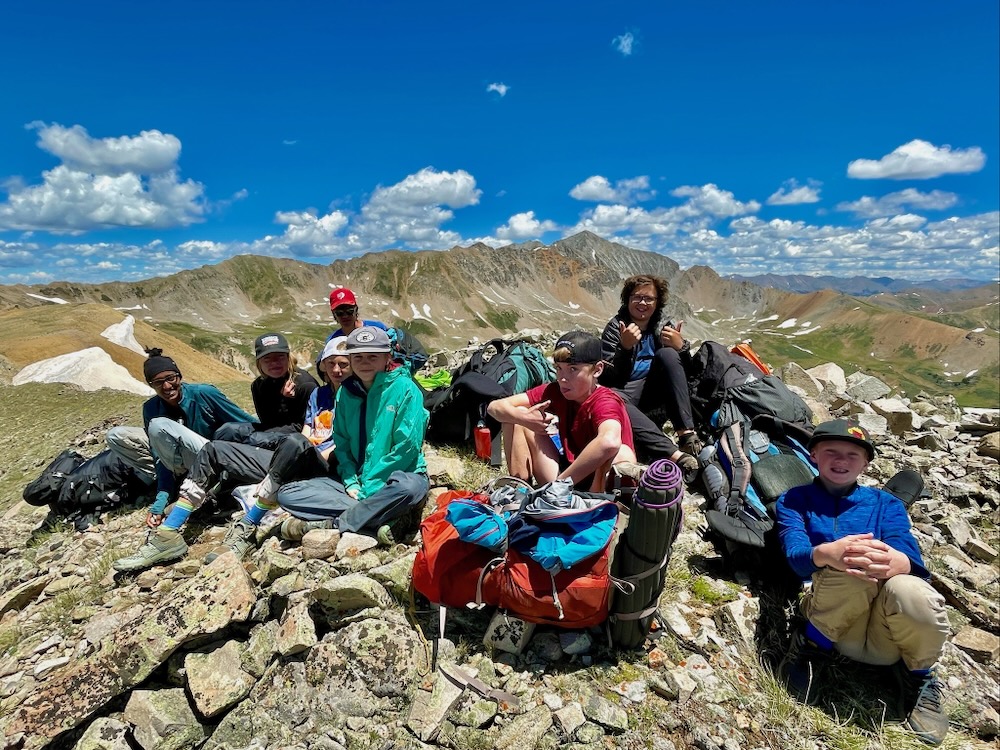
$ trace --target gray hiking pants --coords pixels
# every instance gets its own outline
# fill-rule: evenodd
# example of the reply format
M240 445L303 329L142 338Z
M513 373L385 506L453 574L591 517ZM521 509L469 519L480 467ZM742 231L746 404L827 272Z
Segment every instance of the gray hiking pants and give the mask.
M328 476L331 468L307 438L297 433L286 435L274 451L242 443L214 440L207 443L197 455L181 488L181 494L196 508L201 506L209 489L225 474L225 482L233 484L254 484L268 478L260 499L269 502L273 500L273 494L269 489L275 489L293 480L301 480Z
M278 504L294 516L306 520L322 520L336 518L340 532L359 532L365 530L373 534L381 526L403 515L412 508L420 504L427 495L429 484L427 477L422 474L397 471L390 475L384 487L363 500L359 501L350 496L341 482L324 477L292 482L281 487L277 495Z
M120 458L135 471L137 475L148 484L152 484L156 481L154 461L150 448L148 436L143 428L130 426L112 427L106 434L106 442L110 451Z
M193 464L198 452L210 441L179 423L166 418L159 417L151 420L148 431L138 427L115 427L107 432L106 441L110 450L120 457L151 485L155 480L154 457L176 475L184 474Z

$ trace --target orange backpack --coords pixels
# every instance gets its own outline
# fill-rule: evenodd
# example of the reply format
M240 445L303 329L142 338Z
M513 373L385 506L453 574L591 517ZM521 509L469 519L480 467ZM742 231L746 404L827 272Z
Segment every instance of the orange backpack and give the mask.
M461 607L476 600L476 592L482 570L495 555L490 549L459 540L457 529L446 519L447 505L456 498L471 499L484 503L488 497L468 491L450 491L438 496L436 511L423 520L420 526L421 546L414 561L412 576L412 586L432 603L446 606Z
M732 347L731 352L740 356L748 360L752 363L765 375L770 375L772 372L751 347L748 342L739 343Z

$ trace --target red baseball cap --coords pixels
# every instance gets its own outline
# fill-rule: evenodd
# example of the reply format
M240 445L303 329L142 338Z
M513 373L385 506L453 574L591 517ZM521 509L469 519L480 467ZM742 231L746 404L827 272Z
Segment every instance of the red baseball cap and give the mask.
M343 287L331 291L329 298L331 310L347 305L356 306L357 302L354 294L350 289Z

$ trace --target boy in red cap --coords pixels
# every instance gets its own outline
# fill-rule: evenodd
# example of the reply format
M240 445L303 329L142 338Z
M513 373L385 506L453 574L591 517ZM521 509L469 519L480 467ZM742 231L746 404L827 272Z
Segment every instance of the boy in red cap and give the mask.
M378 321L370 320L362 320L357 317L359 308L355 294L349 289L345 287L339 287L331 291L329 298L331 311L340 327L328 336L327 341L343 336L347 336L356 329L365 326L387 330L387 326Z
M835 652L854 660L872 665L896 665L907 713L905 724L926 744L941 745L948 731L948 718L942 707L941 685L931 668L939 659L950 628L942 597L933 589L902 500L886 492L856 482L876 453L868 433L856 423L841 419L819 424L807 446L820 474L812 484L789 489L777 502L777 521L782 547L791 567L803 579L812 583L801 604L807 620L804 632L796 633L778 671L793 692L806 701L820 670Z

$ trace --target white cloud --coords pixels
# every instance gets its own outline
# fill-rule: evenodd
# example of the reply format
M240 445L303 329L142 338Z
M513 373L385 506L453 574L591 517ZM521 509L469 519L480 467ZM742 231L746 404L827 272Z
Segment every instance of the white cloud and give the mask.
M618 36L617 36L612 40L612 44L619 53L626 57L632 55L635 42L635 37L631 32L627 32Z
M953 149L948 145L939 147L923 140L916 139L899 147L879 160L860 159L849 162L847 176L858 179L926 179L938 177L947 174L967 174L981 171L987 158L979 146L966 149Z
M607 178L600 175L594 175L570 189L569 195L577 200L586 201L608 202L629 204L648 200L656 195L656 190L649 190L649 176L641 176L617 181L613 186Z
M839 203L836 207L838 211L853 212L857 217L866 218L889 216L899 213L905 208L924 210L945 210L957 204L958 196L950 192L936 190L925 193L913 188L908 188L901 191L890 193L879 198L864 196L856 201Z
M283 139L282 142L283 145L290 146L296 145L299 142L295 139Z
M494 92L498 93L501 98L505 96L508 91L510 87L502 82L495 82L489 84L486 89L487 92Z
M812 181L806 186L800 186L794 178L787 181L765 201L767 205L793 205L815 203L819 202L819 187L820 183Z
M337 235L349 223L349 215L340 211L334 211L319 218L314 212L278 212L275 217L276 222L287 224L287 228L277 242L286 246L304 246L308 248L306 255L329 254L332 248L343 244Z
M137 136L110 137L99 139L92 138L82 126L77 125L67 128L56 123L49 125L36 121L26 126L39 132L38 146L61 159L67 166L74 170L99 174L114 175L127 173L152 174L167 172L174 169L181 150L181 143L175 136L155 130L143 131Z
M191 180L180 182L175 164L180 152L180 141L173 136L155 131L143 131L139 136L98 139L91 138L83 128L34 123L30 126L39 130L39 147L62 159L63 163L42 173L43 184L28 186L20 179L7 181L8 200L0 205L0 229L44 230L56 233L77 233L94 229L116 227L141 227L162 228L188 225L202 220L206 210L203 185Z
M755 201L739 202L731 192L719 189L716 185L709 183L702 186L681 186L670 192L673 197L685 197L690 198L684 209L692 215L703 214L715 217L722 218L757 212L760 208L759 202Z
M507 223L496 230L496 237L505 240L518 240L539 238L544 233L557 230L558 226L555 222L548 220L538 221L533 210L512 215Z

